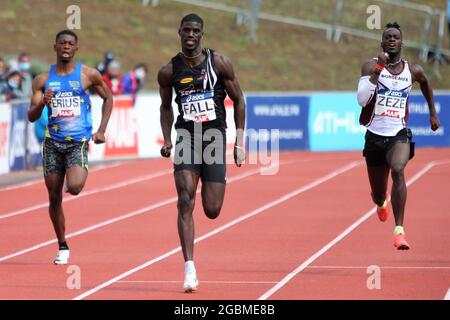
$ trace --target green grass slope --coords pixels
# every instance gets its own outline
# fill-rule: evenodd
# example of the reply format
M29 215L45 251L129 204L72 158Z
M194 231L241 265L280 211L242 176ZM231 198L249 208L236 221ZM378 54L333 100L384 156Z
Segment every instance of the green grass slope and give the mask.
M233 62L244 91L355 90L359 76L361 63L377 54L380 42L343 35L339 43L327 41L324 31L264 21L259 22L256 43L248 39L248 26L236 26L236 15L205 9L165 0L160 0L160 5L143 7L140 0L59 0L2 0L0 6L0 25L3 33L0 39L0 56L12 56L23 50L29 52L32 58L42 62L44 66L54 62L55 56L53 50L54 36L60 29L65 29L68 16L66 9L69 5L76 4L81 8L81 29L77 31L80 38L77 58L92 67L99 61L106 50L113 50L122 64L122 71L126 73L136 62L146 62L150 67L150 76L145 89L157 90L156 74L159 68L181 49L177 32L181 16L195 11L205 19L204 46L211 47L229 56ZM318 21L332 21L335 0L262 0L262 11ZM394 10L391 6L380 5L382 12L382 24L396 19L403 27L406 39L420 40L424 17L410 10ZM365 10L369 1L347 0L341 20L342 25L354 27L364 27L367 16ZM450 66L440 66L441 79L432 76L432 65L419 62L417 51L405 47L403 56L410 61L422 64L432 79L433 88L450 90ZM249 7L252 1L220 0L220 2L243 7ZM445 9L444 1L415 1L417 3L425 3L439 9ZM448 48L448 39L444 43Z

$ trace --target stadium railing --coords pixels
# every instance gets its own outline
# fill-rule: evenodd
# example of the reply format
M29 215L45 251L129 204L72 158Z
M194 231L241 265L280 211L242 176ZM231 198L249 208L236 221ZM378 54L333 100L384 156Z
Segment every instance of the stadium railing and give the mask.
M257 20L263 20L322 30L326 31L326 38L330 41L339 42L342 34L346 34L358 37L379 41L380 37L379 32L369 31L367 28L351 26L346 26L342 18L345 4L351 5L351 0L335 0L331 21L316 21L295 17L274 14L260 11L261 3L265 0L251 0L251 5L247 7L240 7L227 4L216 1L196 0L170 0L170 1L236 14L236 21L237 25L241 25L245 23L249 23L251 27L249 32L251 38L256 39ZM450 50L443 48L446 25L446 11L434 9L427 5L413 3L401 0L374 0L373 2L390 6L392 8L400 8L415 11L423 20L421 36L419 40L405 39L404 44L410 48L417 49L420 59L424 62L433 61L434 65L433 74L440 79L439 65L444 62L448 62L450 58ZM161 0L142 0L142 4L156 6L160 4ZM433 30L433 26L437 26L436 30ZM435 42L430 42L433 38Z

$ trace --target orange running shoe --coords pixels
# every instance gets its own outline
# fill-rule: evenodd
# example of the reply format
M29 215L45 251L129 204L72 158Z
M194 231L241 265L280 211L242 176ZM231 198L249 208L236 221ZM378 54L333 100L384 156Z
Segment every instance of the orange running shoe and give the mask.
M386 195L386 198L382 206L381 207L377 206L377 213L378 217L381 222L385 222L388 218L389 214L388 203L387 198L388 200L388 195Z
M410 248L409 244L406 241L403 231L398 232L396 231L398 230L394 231L394 247L396 247L398 251L399 250L409 250ZM402 228L401 228L402 230L404 229ZM398 228L397 226L396 229Z

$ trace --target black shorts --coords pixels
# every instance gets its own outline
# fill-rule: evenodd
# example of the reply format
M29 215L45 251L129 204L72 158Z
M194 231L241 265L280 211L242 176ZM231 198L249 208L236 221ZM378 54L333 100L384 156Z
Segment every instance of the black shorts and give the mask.
M367 165L370 166L379 166L387 164L386 154L392 147L396 142L406 143L410 143L410 152L409 159L412 159L414 156L414 148L415 144L412 140L412 131L408 128L404 128L398 132L396 136L389 137L385 136L378 135L367 130L365 137L365 143L363 152L363 156L365 157Z
M43 143L43 158L44 176L57 173L64 174L69 167L78 165L87 170L88 170L88 147L89 143L87 141L83 142L59 142L52 139L46 138Z
M202 133L198 132L194 133L185 129L177 129L177 134L174 158L174 171L187 170L193 171L200 176L201 180L215 182L226 183L226 133L224 129L207 129Z

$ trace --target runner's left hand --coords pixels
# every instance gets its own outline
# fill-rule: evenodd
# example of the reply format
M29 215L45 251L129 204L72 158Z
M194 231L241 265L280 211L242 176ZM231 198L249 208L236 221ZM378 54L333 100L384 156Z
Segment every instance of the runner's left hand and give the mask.
M435 131L440 127L440 122L437 116L438 115L432 115L434 116L430 116L430 120L431 128L434 132Z
M234 147L234 160L237 166L240 167L244 163L246 156L245 150L243 147L236 145Z
M172 150L173 146L171 142L165 142L163 146L161 147L160 152L161 156L166 158L170 157L171 153L171 148Z
M93 140L95 144L101 144L105 142L105 134L103 132L99 131L97 132L92 136L92 140Z

